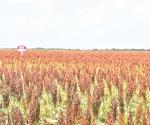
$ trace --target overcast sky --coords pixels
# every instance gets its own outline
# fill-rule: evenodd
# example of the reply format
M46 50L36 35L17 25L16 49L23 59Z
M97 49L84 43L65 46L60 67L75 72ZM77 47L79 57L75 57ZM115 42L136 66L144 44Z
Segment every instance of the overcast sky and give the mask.
M0 47L15 47L20 44L23 44L30 48L31 47L43 47L68 48L84 48L88 49L95 48L150 48L150 0L0 0Z

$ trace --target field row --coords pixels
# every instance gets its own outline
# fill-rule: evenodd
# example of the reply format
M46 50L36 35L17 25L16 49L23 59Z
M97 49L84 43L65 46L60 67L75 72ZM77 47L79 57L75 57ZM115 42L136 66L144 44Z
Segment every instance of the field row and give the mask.
M23 57L21 58L18 52L14 50L12 51L0 50L0 119L0 123L6 125L23 125L27 124L32 125L102 125L106 124L111 125L149 125L150 123L150 52L138 52L96 51L32 51L30 50L24 53Z

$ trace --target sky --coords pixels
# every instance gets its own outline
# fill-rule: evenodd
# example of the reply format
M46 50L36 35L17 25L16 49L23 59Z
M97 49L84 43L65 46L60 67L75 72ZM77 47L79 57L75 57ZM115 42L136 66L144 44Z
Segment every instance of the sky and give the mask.
M150 48L150 0L0 0L0 49L5 47L9 48L13 47L14 48L21 44L25 45L29 48L39 47L50 48L56 48L91 49L122 48L143 48L147 49Z

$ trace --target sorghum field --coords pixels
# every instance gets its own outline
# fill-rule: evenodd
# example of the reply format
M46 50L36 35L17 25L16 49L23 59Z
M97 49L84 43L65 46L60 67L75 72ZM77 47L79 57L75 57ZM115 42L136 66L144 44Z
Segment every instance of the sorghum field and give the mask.
M55 50L51 51L45 50L42 51L38 50L30 50L26 51L22 59L21 59L17 50L0 50L0 125L150 125L150 52L134 52L124 51L126 52L118 51L93 51Z

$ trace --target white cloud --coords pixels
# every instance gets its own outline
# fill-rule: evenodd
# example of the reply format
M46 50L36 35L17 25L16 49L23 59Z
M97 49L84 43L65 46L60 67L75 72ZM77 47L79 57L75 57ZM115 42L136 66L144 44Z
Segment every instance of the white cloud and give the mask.
M16 20L16 24L18 28L18 30L20 30L24 32L33 32L31 33L36 32L42 32L46 30L48 27L49 29L49 23L48 18L44 17L40 18L38 17L34 18L36 17L31 18L33 17L28 17L20 16L22 17L18 17Z
M29 4L33 2L35 0L7 0L9 4Z
M39 9L48 9L52 10L53 8L53 0L35 0L34 2Z
M137 0L111 0L110 5L111 3L112 10L120 11L121 10L126 10L129 8L127 7L133 6L131 5L137 2Z
M82 16L81 15L80 24L82 26L90 26L99 25L99 24L101 25L106 24L111 21L111 13L109 7L109 6L106 2L102 2L94 8L90 9L92 10L90 11L86 14Z
M137 16L150 16L150 1L148 0L118 0L102 1L98 3L97 0L96 1L98 4L94 6L92 3L91 7L93 8L90 8L90 6L89 2L85 3L85 6L88 6L84 9L82 6L81 11L80 25L82 26L86 26L88 27L98 25L106 25L111 24L111 21L114 20L116 20L115 21L119 19L119 16L122 16L123 14L127 15L126 17L128 18L130 15L131 17L136 15Z
M148 0L144 0L140 2L136 4L135 4L130 8L130 12L135 15L140 16L150 17L150 1Z
M0 30L1 34L0 41L6 41L6 46L15 45L15 41L28 41L32 47L32 45L37 46L45 45L45 47L53 45L56 47L77 48L109 48L116 47L120 48L148 47L147 41L150 41L149 33L150 31L150 0L77 0L73 1L67 0L7 0L0 3ZM9 44L9 41L14 41L14 43ZM54 42L52 44L48 43L52 41ZM32 43L29 41L34 41Z
M82 16L90 12L92 8L93 9L94 8L102 2L103 1L97 0L92 0L92 3L91 0L80 0L80 15Z
M28 4L26 5L31 5L31 6L41 10L48 10L52 11L53 9L53 4L54 0L8 0L8 3L12 5L21 5L19 4L23 5Z
M23 24L25 21L26 23L27 17L25 16L18 16L16 20L17 23L19 24Z

